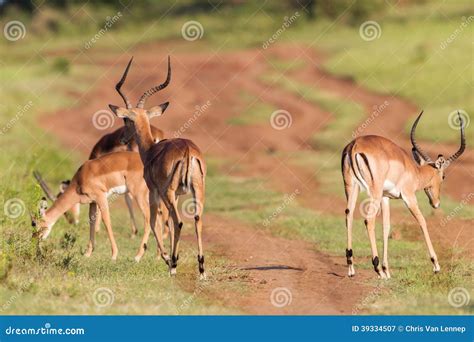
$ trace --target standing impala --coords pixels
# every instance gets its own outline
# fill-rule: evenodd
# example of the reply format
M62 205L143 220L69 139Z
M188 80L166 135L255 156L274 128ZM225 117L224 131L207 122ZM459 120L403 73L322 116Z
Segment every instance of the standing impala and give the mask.
M346 216L347 242L346 256L348 267L348 275L352 277L355 273L353 262L352 239L352 227L354 211L359 191L366 190L368 194L370 203L369 211L366 216L365 223L370 241L372 256L372 262L374 269L381 278L390 278L388 262L388 240L390 228L389 199L402 199L421 227L435 273L440 271L440 267L428 233L426 222L417 204L416 192L423 189L428 197L431 206L436 209L440 204L440 189L445 176L446 168L464 152L466 146L463 122L459 114L461 138L460 147L458 151L447 159L441 155L434 161L419 147L415 139L415 130L422 115L422 111L413 124L410 135L414 160L400 147L388 139L373 135L357 137L343 149L341 165L347 202ZM383 222L383 256L382 269L380 269L375 234L375 217L381 205Z
M162 200L168 210L163 213L163 221L168 222L168 211L173 221L174 229L170 229L171 259L168 263L171 275L176 274L177 261L179 256L178 252L180 235L183 224L178 214L177 203L177 196L191 192L194 200L195 208L194 220L198 244L198 259L200 278L205 279L204 258L202 244L202 215L204 203L206 166L202 155L198 147L190 140L178 138L165 140L154 143L150 128L150 119L156 116L161 116L168 106L168 102L146 110L144 106L147 98L164 88L168 82L164 83L149 90L142 95L135 108L122 108L110 104L111 110L120 118L127 119L126 126L131 130L136 133L140 156L144 166L144 177L150 192L149 196L150 210L150 225L156 237L155 227L158 205ZM171 71L170 60L168 56L168 72L167 81L170 77Z

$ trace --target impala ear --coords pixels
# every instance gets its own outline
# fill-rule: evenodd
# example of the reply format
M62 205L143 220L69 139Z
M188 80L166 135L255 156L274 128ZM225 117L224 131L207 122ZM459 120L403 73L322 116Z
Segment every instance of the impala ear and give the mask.
M166 103L161 104L158 106L153 107L148 110L147 111L147 116L150 118L152 118L156 116L161 116L165 111L169 105L169 102L164 102Z
M110 104L109 103L109 107L111 110L117 117L122 118L129 118L129 111L126 109L122 107L117 106Z
M63 193L64 193L67 188L70 184L70 180L66 180L62 181L59 188L60 188L60 192Z
M426 164L427 164L427 162L419 152L414 148L412 148L412 153L415 160L418 165L422 166Z
M45 197L43 197L39 203L39 211L40 217L43 217L48 207L47 206L47 201Z

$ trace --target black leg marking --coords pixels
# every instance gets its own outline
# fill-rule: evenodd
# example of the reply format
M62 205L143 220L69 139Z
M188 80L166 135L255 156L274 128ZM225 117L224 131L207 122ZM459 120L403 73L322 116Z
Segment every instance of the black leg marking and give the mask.
M200 219L199 215L195 215L194 218L196 222L200 220Z
M179 254L178 256L174 257L176 256L172 256L171 261L171 268L176 268L177 266L177 262L179 259Z
M372 261L374 268L374 269L378 274L379 272L378 267L379 263L379 259L377 255L375 258L374 257Z
M353 253L352 249L346 249L346 255L347 263L348 265L352 265L352 261L351 259L353 255Z
M349 209L345 209L345 213L347 216L350 212L350 210Z
M365 218L364 223L367 227L368 222L367 218L366 220Z
M199 256L198 254L197 260L198 258L199 267L199 271L201 274L204 273L204 254L203 256Z
M145 242L143 246L145 251L147 250L147 245Z
M382 270L385 272L387 270L386 266L382 265Z
M435 260L432 256L431 258L431 262L434 263L435 263Z
M183 222L180 222L178 226L179 226L179 229L181 229L183 225Z

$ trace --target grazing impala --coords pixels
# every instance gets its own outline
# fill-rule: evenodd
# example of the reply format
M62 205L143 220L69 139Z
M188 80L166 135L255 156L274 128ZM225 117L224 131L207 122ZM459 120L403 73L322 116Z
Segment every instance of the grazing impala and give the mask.
M33 226L38 227L35 236L45 240L50 233L53 226L59 217L72 207L78 204L91 204L89 213L90 225L90 238L88 248L85 255L89 257L94 249L96 227L100 224L97 213L101 211L103 222L107 230L108 236L111 243L113 260L117 259L118 249L114 237L112 229L107 198L114 194L130 193L135 199L144 217L144 234L135 260L139 261L145 251L150 231L149 209L148 200L149 192L143 177L143 166L138 153L130 151L110 153L96 159L86 161L77 171L64 193L55 200L51 208L40 213L40 218L32 222ZM164 251L162 244L158 244L161 254L165 261L169 258ZM162 242L162 229L158 229L158 239ZM160 207L160 212L165 212L166 208Z
M388 139L373 135L358 137L346 146L343 151L341 164L347 203L346 215L347 241L346 255L348 267L348 275L352 277L355 273L353 262L352 239L352 227L354 211L359 191L366 190L369 197L370 205L365 221L372 252L372 261L374 269L381 278L390 278L388 262L388 240L390 228L389 199L402 199L421 227L434 269L435 273L440 271L440 267L428 233L426 222L417 204L416 192L423 189L428 197L430 203L433 208L438 208L440 204L440 189L445 176L446 168L464 152L466 146L463 122L459 114L461 138L460 147L458 151L447 159L441 155L434 161L420 148L415 139L415 130L423 112L421 112L413 124L410 135L412 146L412 153L415 161L400 147ZM383 262L380 270L375 234L375 217L381 205L383 224Z
M165 140L154 143L150 128L150 119L156 116L161 116L168 106L168 102L146 110L144 106L147 98L164 88L168 81L145 92L140 98L136 107L131 109L110 105L111 110L120 118L128 119L126 126L136 133L140 156L144 166L144 177L150 192L149 196L150 210L150 224L154 233L158 206L161 201L163 201L173 221L174 229L170 229L171 252L171 259L168 263L171 275L176 274L180 234L183 224L178 214L177 203L178 196L190 192L192 193L195 206L195 214L194 219L198 245L198 258L199 270L201 279L205 279L204 259L202 243L202 216L204 201L206 166L202 155L199 149L192 141L180 138ZM167 81L170 77L171 73L170 61L168 57L168 72ZM163 212L163 219L166 223L168 212Z
M135 134L126 128L127 119L124 119L124 126L121 127L112 132L101 137L97 143L94 146L90 154L89 159L94 159L108 153L123 151L134 151L138 152L138 146L136 142ZM123 75L115 87L116 90L122 98L125 104L128 109L132 108L131 103L121 89L125 81L130 67L133 60L133 57L128 63ZM126 192L124 195L131 220L132 228L132 237L136 236L138 231L136 227L136 223L133 210L133 202L130 193ZM163 139L164 135L163 131L151 125L151 133L155 142ZM100 212L97 212L98 220L100 223ZM96 227L99 231L100 224ZM167 79L168 84L171 79Z

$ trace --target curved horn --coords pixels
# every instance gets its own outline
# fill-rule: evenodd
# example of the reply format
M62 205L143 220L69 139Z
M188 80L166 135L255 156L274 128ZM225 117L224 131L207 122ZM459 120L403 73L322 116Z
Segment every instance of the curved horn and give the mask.
M466 145L464 127L464 123L462 117L458 110L458 115L460 123L461 140L460 147L456 153L455 153L447 159L448 163L450 163L454 161L464 152Z
M146 91L141 97L137 105L138 108L143 108L147 98L168 86L169 83L171 78L171 73L170 56L168 56L168 70L167 77L165 81L165 82L158 86L153 87Z
M133 60L133 56L128 63L128 64L121 79L120 80L116 85L115 88L124 101L128 110L132 108L132 106L126 95L123 92L122 94L121 88L124 83L126 78L128 74L129 69Z
M421 112L415 121L412 127L410 135L411 142L414 149L428 162L432 162L431 158L424 152L421 150L417 143L415 139L415 133L417 125L424 111L422 110Z
M34 171L33 174L35 178L44 192L48 199L54 202L57 198L53 193L42 177L38 171Z

